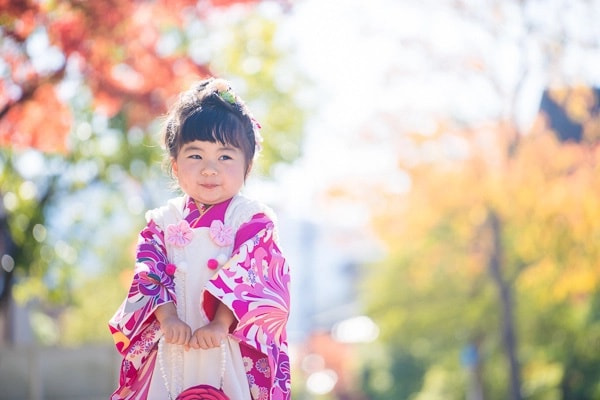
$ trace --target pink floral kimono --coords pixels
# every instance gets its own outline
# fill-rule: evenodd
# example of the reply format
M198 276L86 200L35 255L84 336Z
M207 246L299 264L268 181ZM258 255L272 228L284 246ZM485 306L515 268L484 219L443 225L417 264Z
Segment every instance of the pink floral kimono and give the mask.
M170 200L166 206L150 211L147 215L148 224L140 233L135 274L127 297L108 324L118 350L123 357L118 388L112 395L112 399L147 399L152 379L158 369L158 344L161 334L154 312L157 307L167 302L174 302L179 310L177 283L180 275L185 268L189 272L200 271L208 277L199 290L188 302L193 301L192 313L205 321L212 319L219 301L225 304L234 312L237 322L230 333L230 339L238 343L244 371L248 381L248 390L254 400L288 400L290 396L290 366L287 351L286 326L289 313L289 267L278 247L272 211L260 203L238 195L201 213L193 200L186 196ZM197 245L206 246L203 255L192 258L184 250L197 250ZM167 219L166 215L176 215L175 219Z

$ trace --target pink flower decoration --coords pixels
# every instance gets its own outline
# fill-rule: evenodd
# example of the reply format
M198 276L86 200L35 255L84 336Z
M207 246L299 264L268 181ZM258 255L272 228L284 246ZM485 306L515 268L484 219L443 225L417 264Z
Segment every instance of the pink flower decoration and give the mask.
M176 247L184 247L188 245L193 239L193 232L186 220L182 220L177 224L172 224L167 226L166 237L166 241L170 244Z
M222 247L227 246L233 244L234 237L234 233L232 227L224 225L222 221L218 220L214 220L211 224L209 231L210 236L217 245Z

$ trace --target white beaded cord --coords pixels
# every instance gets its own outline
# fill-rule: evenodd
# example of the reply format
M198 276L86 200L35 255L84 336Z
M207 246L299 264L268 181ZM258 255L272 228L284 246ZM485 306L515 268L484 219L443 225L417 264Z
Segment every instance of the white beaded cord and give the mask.
M161 373L170 400L174 398L183 391L183 347L176 345L166 345L169 359L165 361L169 364L168 372L165 367L164 352L165 351L164 336L159 340L158 355L159 366ZM185 309L185 287L186 273L185 268L181 268L183 264L181 250L172 246L173 262L176 267L174 275L174 283L177 302L176 307L177 314L180 319L186 320Z
M221 366L220 381L219 385L221 390L225 389L224 388L224 381L226 365L226 355L227 347L226 349L227 343L225 338L224 340L222 340L220 345L221 355Z
M162 377L170 400L176 398L183 390L184 365L183 360L184 355L182 346L164 343L164 336L159 340L158 347L158 354L157 356ZM175 292L177 300L176 309L178 317L184 321L186 320L185 303L186 296L185 289L187 264L184 260L184 249L173 246L169 246L170 253L172 254L172 261L176 267L173 279L174 280ZM241 224L250 220L253 215L260 212L264 212L274 221L272 210L261 207L256 208L257 203L251 202L244 198L236 212L234 213L237 217L232 223L236 231ZM220 389L223 390L226 367L227 344L226 339L221 341L220 348L221 361L219 383ZM168 356L168 360L164 360L165 352Z
M165 344L169 357L167 361L169 368L165 368L164 354L165 350L164 336L159 340L158 347L158 359L160 371L170 400L176 398L183 390L183 370L184 366L183 359L183 346ZM173 261L176 267L174 275L174 280L175 292L177 300L176 309L178 317L185 321L186 319L185 303L186 295L185 289L187 264L183 259L183 249L172 247ZM226 366L226 354L227 348L226 339L221 341L220 347L221 361L221 366L219 382L220 389L224 389L224 381Z
M169 384L170 380L167 376L167 374L164 363L164 359L163 355L164 349L164 336L159 339L158 345L158 353L157 355L160 371L168 394L169 400L173 400Z

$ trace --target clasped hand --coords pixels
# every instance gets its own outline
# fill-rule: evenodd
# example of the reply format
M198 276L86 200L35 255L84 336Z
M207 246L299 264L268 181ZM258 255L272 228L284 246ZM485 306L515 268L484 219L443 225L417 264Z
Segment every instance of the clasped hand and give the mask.
M166 317L161 323L161 327L166 343L173 344L183 345L185 350L194 349L207 349L219 347L223 340L227 338L229 328L219 321L213 320L206 325L198 329L192 334L191 328L183 321L174 315Z

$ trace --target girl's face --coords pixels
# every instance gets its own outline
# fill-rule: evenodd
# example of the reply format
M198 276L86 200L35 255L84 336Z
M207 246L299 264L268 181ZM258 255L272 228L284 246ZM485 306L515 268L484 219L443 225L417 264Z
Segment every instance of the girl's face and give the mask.
M244 184L245 176L245 160L243 152L238 148L218 142L214 143L196 140L183 145L172 165L173 171L182 190L199 204L211 205L220 203L229 199L238 193Z

